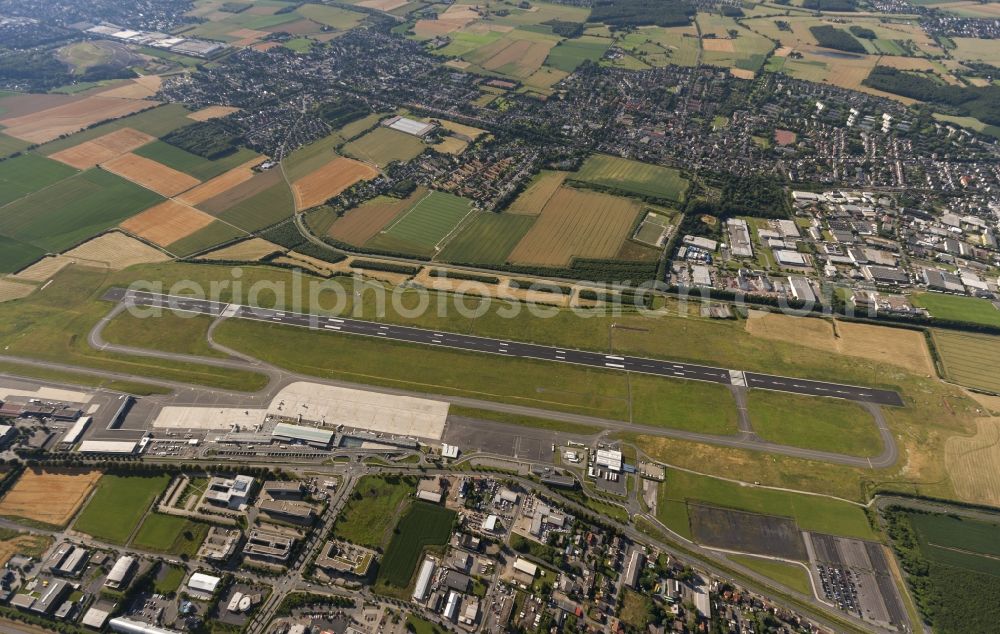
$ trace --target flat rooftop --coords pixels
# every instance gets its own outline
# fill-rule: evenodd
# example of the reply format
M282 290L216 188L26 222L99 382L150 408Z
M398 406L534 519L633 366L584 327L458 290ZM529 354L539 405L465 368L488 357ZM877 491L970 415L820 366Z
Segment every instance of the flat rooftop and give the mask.
M268 410L260 409L205 407L171 406L166 406L161 409L153 423L153 428L174 428L208 430L231 430L236 425L242 430L260 425L264 422Z
M285 387L273 399L268 409L268 414L289 418L301 416L303 420L315 421L328 426L342 425L346 427L393 435L408 436L438 440L442 437L450 404L441 401L324 385L307 382L296 382Z

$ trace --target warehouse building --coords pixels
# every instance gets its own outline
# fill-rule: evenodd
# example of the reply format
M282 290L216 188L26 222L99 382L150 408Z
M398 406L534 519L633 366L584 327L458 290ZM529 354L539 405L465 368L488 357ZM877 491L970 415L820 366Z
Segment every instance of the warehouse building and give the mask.
M208 575L200 572L196 572L192 574L187 583L187 588L191 591L201 596L210 596L215 592L221 582L221 578Z
M122 454L135 454L139 443L132 441L113 441L88 440L81 442L78 451L80 453Z
M427 596L433 576L435 568L435 563L433 559L426 558L423 563L420 570L412 597L414 601L422 602Z
M126 555L119 558L110 572L105 582L105 586L112 589L117 589L126 585L135 565L135 557Z

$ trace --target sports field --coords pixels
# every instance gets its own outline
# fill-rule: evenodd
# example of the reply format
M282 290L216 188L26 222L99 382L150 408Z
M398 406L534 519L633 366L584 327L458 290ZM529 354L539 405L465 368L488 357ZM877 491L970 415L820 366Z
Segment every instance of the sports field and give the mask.
M871 415L855 403L848 401L759 390L750 390L748 400L751 424L758 435L766 440L794 446L862 456L876 456L882 449L882 443Z
M350 498L338 517L333 529L333 534L337 537L356 544L379 549L384 549L393 535L393 523L390 518L397 517L415 492L415 483L411 480L392 475L388 476L365 475L359 480L350 494Z
M422 153L426 147L422 141L417 137L382 126L379 126L370 132L347 144L342 148L342 152L361 161L373 164L379 167L383 167L394 161L407 162Z
M641 207L631 199L562 186L549 200L534 224L510 254L509 259L513 263L552 266L568 265L574 257L587 258L614 258L630 234Z
M50 526L62 527L68 524L92 491L101 476L100 471L87 471L67 469L54 469L48 470L30 469L25 471L14 485L0 501L0 516L24 519Z
M678 170L605 155L593 155L583 165L578 172L569 175L569 178L644 196L666 199L677 202L682 201L687 187L687 182Z
M532 216L502 213L480 212L470 222L466 223L461 231L449 241L436 259L449 262L487 265L504 263L510 253L531 227L535 220Z
M471 206L468 200L454 195L436 191L430 193L366 244L370 246L390 250L397 250L429 255L435 252L435 247L454 230L460 221L470 213Z
M53 184L74 174L76 170L66 165L43 157L33 153L27 153L12 159L0 162L0 205L4 205Z
M958 321L1000 327L1000 310L991 302L985 299L936 293L918 293L911 296L913 304L927 309L934 318Z
M410 506L407 512L398 523L379 569L379 581L398 588L404 588L408 586L424 549L429 546L440 546L446 544L451 534L451 529L456 517L456 513L441 506L415 500Z
M73 528L96 538L118 544L124 544L156 497L164 491L170 479L167 475L152 476L148 477L135 476L104 475L98 483L97 490L74 524Z
M704 502L715 506L794 519L801 530L812 530L829 534L863 539L876 540L863 507L829 498L749 486L674 469L668 469L665 483L660 486L657 518L674 531L689 538L691 534L687 501Z
M146 518L137 532L131 544L140 549L180 556L184 555L194 556L208 532L208 525L190 521L185 518L157 513L151 513Z
M61 181L4 207L0 216L0 234L51 252L59 252L103 231L111 226L160 200L158 195L103 170L88 170Z
M326 234L334 239L354 245L362 245L377 235L385 226L389 224L402 213L427 195L427 189L418 186L408 197L401 199L385 196L379 196L345 212L343 216L333 221L329 226Z
M1000 394L1000 337L937 329L933 329L934 341L947 378L964 386L994 393Z

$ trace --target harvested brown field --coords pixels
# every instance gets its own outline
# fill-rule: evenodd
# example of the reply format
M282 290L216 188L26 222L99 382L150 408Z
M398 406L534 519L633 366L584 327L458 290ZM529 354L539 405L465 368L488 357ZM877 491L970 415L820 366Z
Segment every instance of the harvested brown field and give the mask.
M408 0L364 0L358 3L357 6L388 12L406 5L408 4Z
M146 240L160 246L166 246L184 238L209 225L215 220L212 216L189 206L177 202L173 200L167 200L127 220L120 225L123 229Z
M366 164L349 158L338 157L293 183L292 188L296 211L310 208L323 203L330 198L338 194L360 180L370 180L378 175L378 171Z
M3 116L9 119L33 114L41 111L59 106L65 105L85 99L85 95L80 94L70 95L54 93L22 93L3 97L2 102L4 111Z
M188 114L186 118L201 122L216 118L224 117L235 112L239 111L239 108L218 105L216 106L210 106Z
M629 199L600 193L561 187L550 199L531 228L514 249L509 257L512 263L560 266L569 264L573 257L598 258L613 258L628 237L641 206Z
M123 128L53 154L48 157L81 170L87 169L111 160L125 153L130 152L156 139L145 133L129 128Z
M432 146L436 151L445 154L459 155L463 153L468 146L468 142L453 136L448 136L443 138L440 142Z
M52 536L24 533L7 540L0 541L0 566L4 566L15 554L31 553L37 558L52 545L53 540ZM10 631L23 632L20 623L17 628L12 627ZM39 627L38 632L46 632L49 630L44 630Z
M205 201L219 196L245 182L250 180L256 173L251 169L260 162L262 158L256 157L247 162L193 188L176 197L178 201L191 205L196 206Z
M249 47L256 51L265 52L276 47L283 46L280 42L269 41L265 42L259 43Z
M955 436L948 438L945 444L945 465L956 494L962 501L993 506L1000 505L1000 418L977 418L977 433L970 437Z
M102 168L166 197L172 197L200 184L199 180L187 174L178 171L147 158L131 153L127 153L101 164Z
M756 77L756 73L753 71L745 69L734 68L730 68L730 74L738 79L751 80Z
M330 227L328 235L337 240L358 246L362 245L374 237L400 214L426 195L426 189L419 188L405 199L398 199L382 196L367 202L360 206L347 211L344 216L335 221Z
M448 34L462 28L481 17L479 13L467 5L452 5L435 20L422 19L417 21L412 29L418 37L431 37Z
M732 53L735 51L734 41L730 39L712 38L703 38L701 42L704 51Z
M553 46L554 42L544 41L515 40L481 65L488 70L497 71L512 74L519 77L525 78L531 75L541 67ZM507 69L513 66L513 72Z
M100 121L119 118L154 106L158 102L143 100L117 99L98 95L17 117L10 117L0 120L0 125L5 127L4 133L29 142L41 144L78 131Z
M44 282L52 277L66 266L72 263L72 260L62 255L48 256L42 259L28 267L18 272L13 278L33 282Z
M282 247L261 238L251 238L202 255L200 259L216 260L256 261L277 252L283 251Z
M171 259L165 253L133 237L117 231L110 231L94 238L66 252L61 257L90 266L98 266L114 270L120 270L137 264L162 262Z
M539 215L542 210L556 191L561 187L567 175L567 172L541 172L509 207L509 212L516 214Z
M761 311L751 311L745 326L746 331L754 336L777 341L784 341L828 352L863 358L899 366L921 375L934 375L934 367L922 333L918 331L837 321L835 335L833 323L825 319L793 316Z
M238 184L214 197L205 200L198 204L199 209L214 214L219 214L283 181L279 170L270 170L254 174L250 179Z
M468 141L474 141L487 132L481 129L448 120L440 120L441 126L451 132L458 137Z
M65 527L86 500L101 477L101 471L86 471L75 469L30 469L25 471L0 502L0 515L10 517L26 519L58 527Z
M153 97L158 91L162 83L162 77L155 75L146 75L130 80L129 83L100 92L100 96L127 99L147 99Z
M0 302L4 302L22 298L32 293L37 287L32 284L21 283L9 278L5 279L0 279Z

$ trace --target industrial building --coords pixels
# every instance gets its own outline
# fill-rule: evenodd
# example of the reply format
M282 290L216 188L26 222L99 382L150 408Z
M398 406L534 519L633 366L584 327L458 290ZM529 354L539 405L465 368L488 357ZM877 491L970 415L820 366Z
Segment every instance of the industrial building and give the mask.
M284 423L280 423L274 427L272 434L272 438L279 441L303 443L317 448L326 449L330 447L334 436L333 432L313 427Z
M391 129L422 138L431 133L437 126L432 123L418 121L402 116L397 116L384 120L383 125Z
M727 228L730 240L729 245L730 252L733 256L741 258L753 258L753 247L750 232L747 223L743 219L734 218L727 221Z
M435 561L427 557L422 564L412 596L414 601L421 602L426 598L428 593L435 569Z
M105 582L105 586L112 589L117 589L126 585L132 572L136 562L135 557L126 555L119 558L110 572Z
M192 574L187 583L187 588L195 593L203 595L212 595L216 590L221 580L221 578L198 572Z
M78 451L80 453L130 454L135 454L139 443L135 441L115 441L93 440L86 440L81 442Z
M622 472L622 452L615 450L598 449L596 453L595 460L595 465L616 473Z

